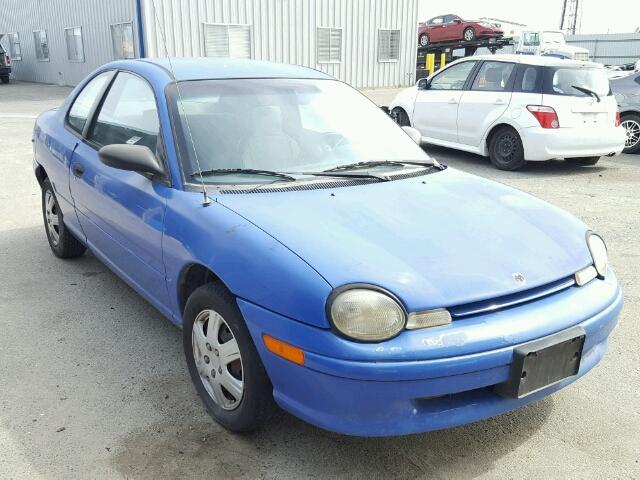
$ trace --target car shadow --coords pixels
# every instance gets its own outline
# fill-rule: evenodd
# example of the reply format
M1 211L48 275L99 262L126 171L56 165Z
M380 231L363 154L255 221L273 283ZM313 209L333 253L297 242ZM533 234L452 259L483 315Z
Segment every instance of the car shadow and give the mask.
M431 156L449 166L475 174L499 178L512 178L538 176L551 177L573 175L596 175L601 174L611 168L615 168L615 165L602 165L608 158L604 156L596 166L584 166L562 160L554 160L539 162L528 162L521 169L514 171L505 171L499 170L492 165L488 157L438 146L426 145L422 149Z
M31 467L48 476L55 476L51 468L63 468L51 459L65 457L65 464L90 472L92 468L105 468L104 461L124 478L203 478L207 477L280 478L390 478L444 477L472 478L491 470L497 461L522 445L543 426L553 409L554 401L550 397L530 406L495 418L452 429L402 437L380 438L349 437L321 430L281 411L260 432L247 435L232 434L219 426L207 414L192 385L183 358L181 332L89 253L74 261L60 261L49 252L41 226L11 231L0 240L0 251L10 252L4 265L12 274L0 284L12 325L5 325L4 337L14 342L24 358L46 354L47 362L34 367L12 358L4 368L15 373L7 379L4 402L11 406L3 426ZM40 395L21 400L13 394L24 384L37 381L44 376L47 382ZM37 345L23 339L21 325L29 323L34 331L48 332ZM36 293L48 302L28 301ZM48 412L34 418L32 412Z

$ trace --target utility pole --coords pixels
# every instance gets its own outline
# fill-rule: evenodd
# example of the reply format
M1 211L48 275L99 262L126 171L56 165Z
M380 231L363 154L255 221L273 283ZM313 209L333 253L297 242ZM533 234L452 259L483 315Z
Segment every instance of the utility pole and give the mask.
M562 15L561 19L560 28L561 31L568 35L574 35L576 32L576 28L578 24L580 4L580 0L564 0L563 3Z

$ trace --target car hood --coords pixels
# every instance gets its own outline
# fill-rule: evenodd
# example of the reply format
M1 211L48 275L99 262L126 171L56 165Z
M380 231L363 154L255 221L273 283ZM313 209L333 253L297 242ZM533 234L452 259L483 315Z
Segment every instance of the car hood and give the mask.
M382 287L397 295L410 311L458 305L502 296L549 283L570 276L592 262L585 240L586 226L570 215L534 197L503 185L450 169L444 171L403 180L347 187L300 191L220 195L217 200L268 233L304 260L334 287L354 283L367 283ZM513 277L518 273L524 275L525 283L519 283Z

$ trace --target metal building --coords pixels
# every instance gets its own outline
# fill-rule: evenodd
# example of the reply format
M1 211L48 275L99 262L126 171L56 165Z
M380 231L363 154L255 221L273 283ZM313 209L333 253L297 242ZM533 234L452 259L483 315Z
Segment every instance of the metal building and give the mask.
M417 0L75 0L3 0L0 10L0 40L12 57L14 79L73 86L97 66L118 58L170 56L225 56L250 58L303 65L324 71L357 87L394 87L412 84L415 80L417 7Z
M590 60L609 65L620 65L637 62L640 58L640 33L620 33L618 34L588 34L572 35L567 37L567 43L588 49L590 53Z

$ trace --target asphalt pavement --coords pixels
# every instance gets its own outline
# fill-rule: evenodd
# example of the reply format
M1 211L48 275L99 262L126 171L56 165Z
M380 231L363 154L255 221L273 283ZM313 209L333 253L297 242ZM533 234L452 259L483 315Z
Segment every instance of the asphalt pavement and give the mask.
M488 420L450 430L395 438L372 439L346 437L320 430L282 412L263 431L249 435L232 435L209 419L191 384L182 353L181 332L90 254L72 261L60 261L49 251L41 218L40 191L32 171L31 134L35 117L41 111L61 104L69 88L18 82L0 87L0 478L151 478L368 478L456 478L640 478L640 155L605 158L596 167L580 167L557 161L531 165L519 172L497 172L485 158L441 148L425 148L431 155L450 166L517 187L550 202L578 216L606 239L612 265L625 292L625 307L610 341L610 350L598 367L573 385L529 407ZM395 92L374 92L376 98L385 98Z

